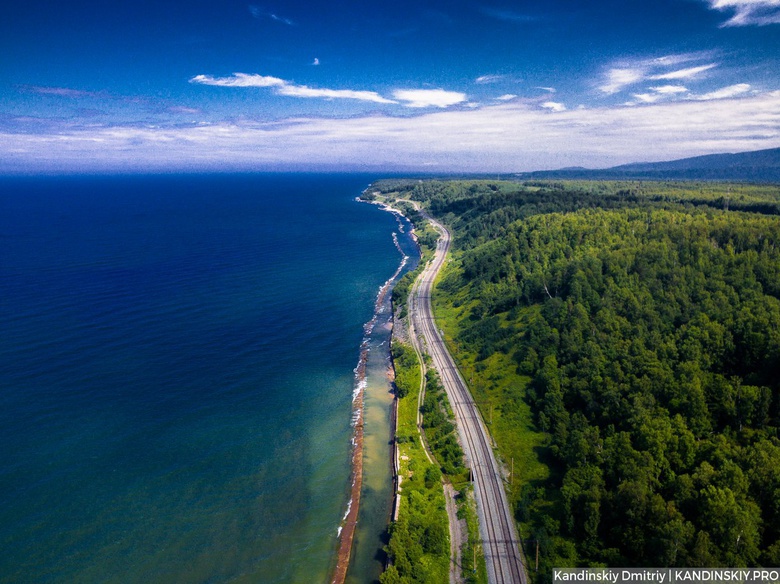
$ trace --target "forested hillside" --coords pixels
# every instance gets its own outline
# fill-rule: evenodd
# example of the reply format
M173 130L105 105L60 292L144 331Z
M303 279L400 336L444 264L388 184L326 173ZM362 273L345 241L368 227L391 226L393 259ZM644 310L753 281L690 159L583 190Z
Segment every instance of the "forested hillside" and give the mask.
M780 180L780 149L775 148L748 152L715 154L655 163L635 163L599 170L590 170L582 168L553 171L544 171L528 173L526 178L553 178L617 180L637 179L672 180L718 180L758 182L775 182Z
M419 182L381 185L383 190L420 201L455 231L454 261L438 288L438 305L456 317L448 324L458 358L477 375L473 382L504 420L526 420L544 436L542 447L528 453L549 467L548 478L522 481L523 468L512 496L525 539L540 546L540 580L556 565L654 566L780 565L780 223L779 188L714 184L602 183ZM521 422L495 435L503 452L517 453ZM504 371L496 373L495 364L501 355ZM502 376L514 380L498 391Z

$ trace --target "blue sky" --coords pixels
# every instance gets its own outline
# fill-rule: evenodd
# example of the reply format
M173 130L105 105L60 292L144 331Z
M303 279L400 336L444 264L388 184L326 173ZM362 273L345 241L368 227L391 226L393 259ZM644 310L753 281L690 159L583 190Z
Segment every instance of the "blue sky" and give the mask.
M465 171L506 172L574 166L601 167L636 161L664 160L709 153L745 151L780 146L780 0L596 0L496 1L366 2L166 0L111 3L83 0L64 2L30 0L6 6L0 31L0 173L219 170L270 170Z

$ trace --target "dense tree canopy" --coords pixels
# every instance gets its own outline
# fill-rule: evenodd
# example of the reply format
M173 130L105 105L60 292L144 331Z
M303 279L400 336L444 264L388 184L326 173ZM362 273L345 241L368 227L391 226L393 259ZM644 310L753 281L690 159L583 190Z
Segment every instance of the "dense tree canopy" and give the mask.
M778 188L680 184L427 182L406 184L404 196L419 199L454 229L456 266L439 285L439 293L470 310L460 324L459 345L484 359L499 351L512 356L519 372L531 378L521 397L531 404L535 425L548 435L547 457L554 471L546 484L529 486L518 506L518 518L530 524L535 538L547 546L548 563L660 566L777 565L780 561L780 229ZM511 399L499 407L513 408Z

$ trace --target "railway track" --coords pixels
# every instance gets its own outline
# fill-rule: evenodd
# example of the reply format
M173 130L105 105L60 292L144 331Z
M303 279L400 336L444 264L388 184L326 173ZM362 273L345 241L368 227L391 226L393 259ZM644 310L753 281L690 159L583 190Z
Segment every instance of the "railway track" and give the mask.
M422 334L435 367L438 372L454 412L456 423L465 454L473 476L479 523L489 582L493 584L527 584L527 578L514 521L510 512L502 477L490 444L487 432L471 395L444 343L441 333L436 326L431 305L431 293L434 281L442 266L450 246L451 238L447 228L426 215L431 224L441 233L433 260L420 275L414 285L409 303L411 316L415 330Z

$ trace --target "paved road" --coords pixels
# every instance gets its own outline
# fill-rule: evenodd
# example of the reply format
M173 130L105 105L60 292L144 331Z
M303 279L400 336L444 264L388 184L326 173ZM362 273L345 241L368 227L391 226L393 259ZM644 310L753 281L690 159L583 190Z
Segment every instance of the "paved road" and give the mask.
M441 234L433 260L420 275L415 283L409 302L410 313L414 329L424 336L428 351L439 374L455 414L456 423L468 463L473 472L479 524L490 584L526 584L527 578L522 560L516 528L510 512L502 479L484 426L475 404L444 343L440 332L435 323L431 306L431 292L434 280L442 266L451 242L450 234L443 225L427 217Z

